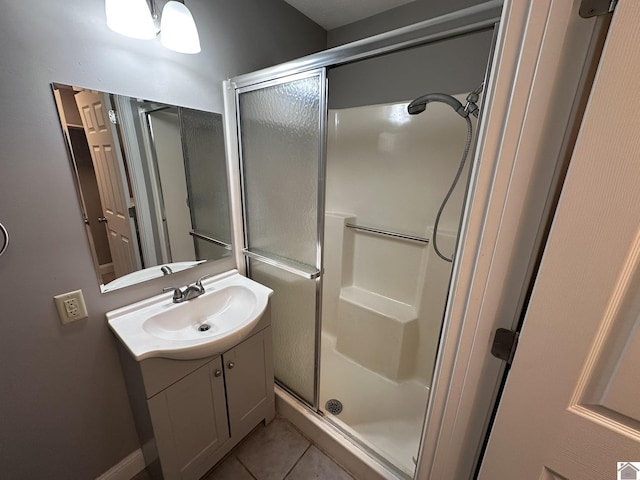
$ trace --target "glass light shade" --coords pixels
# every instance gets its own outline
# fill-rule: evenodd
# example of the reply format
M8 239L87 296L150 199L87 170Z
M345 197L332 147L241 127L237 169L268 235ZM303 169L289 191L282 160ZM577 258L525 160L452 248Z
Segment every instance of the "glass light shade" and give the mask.
M201 50L198 32L192 14L184 4L171 0L164 5L161 20L161 41L162 45L171 50L182 53L191 54L199 53Z
M154 24L151 12L146 0L105 0L105 5L107 24L110 29L118 33L132 38L143 39L152 39L157 36L158 30Z

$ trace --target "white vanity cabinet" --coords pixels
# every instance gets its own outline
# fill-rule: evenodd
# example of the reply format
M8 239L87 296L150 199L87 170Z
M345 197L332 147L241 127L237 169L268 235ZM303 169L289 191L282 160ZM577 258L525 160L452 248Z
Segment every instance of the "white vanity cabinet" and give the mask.
M136 362L123 348L121 357L137 428L148 469L153 478L176 479L199 479L260 422L270 422L275 415L273 380L272 345L269 307L250 336L221 355L195 360L176 360L161 358L151 358Z
M208 470L212 464L209 460L230 438L228 425L224 383L220 356L197 369L164 390L147 400L162 471L165 479L198 478Z

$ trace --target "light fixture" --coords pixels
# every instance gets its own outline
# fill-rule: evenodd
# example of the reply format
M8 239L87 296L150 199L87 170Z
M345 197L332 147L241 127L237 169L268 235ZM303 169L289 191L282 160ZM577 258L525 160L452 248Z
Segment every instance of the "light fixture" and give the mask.
M198 32L192 15L188 8L183 4L173 0L169 0L165 5L162 12L161 21L161 41L162 45L171 50L182 53L191 54L199 53L201 50Z
M107 24L110 29L120 34L130 37L140 39L152 39L157 36L158 30L154 23L153 17L146 0L105 0L105 5Z
M140 39L155 39L160 33L160 40L163 46L171 50L181 53L192 54L199 53L201 50L198 32L192 14L184 4L174 0L170 0L164 5L160 21L160 29L157 25L157 11L154 0L105 0L106 17L109 28L116 32L129 37Z

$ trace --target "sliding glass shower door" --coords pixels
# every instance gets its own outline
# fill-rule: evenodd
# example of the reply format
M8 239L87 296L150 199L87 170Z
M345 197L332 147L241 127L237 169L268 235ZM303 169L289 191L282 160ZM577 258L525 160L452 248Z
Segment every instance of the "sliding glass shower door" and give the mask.
M275 292L271 300L275 375L278 382L309 405L317 407L318 355L321 256L324 191L324 130L326 114L326 82L324 68L238 89L237 96L245 240L244 253L248 260L248 272L250 277L272 288Z

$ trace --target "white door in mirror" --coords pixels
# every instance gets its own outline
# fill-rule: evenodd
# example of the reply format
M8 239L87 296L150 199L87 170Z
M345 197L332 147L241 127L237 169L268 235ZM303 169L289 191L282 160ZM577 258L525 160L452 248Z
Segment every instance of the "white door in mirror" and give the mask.
M65 324L78 320L84 319L88 317L87 311L82 292L81 290L78 290L54 296L54 299L59 317L62 323Z

